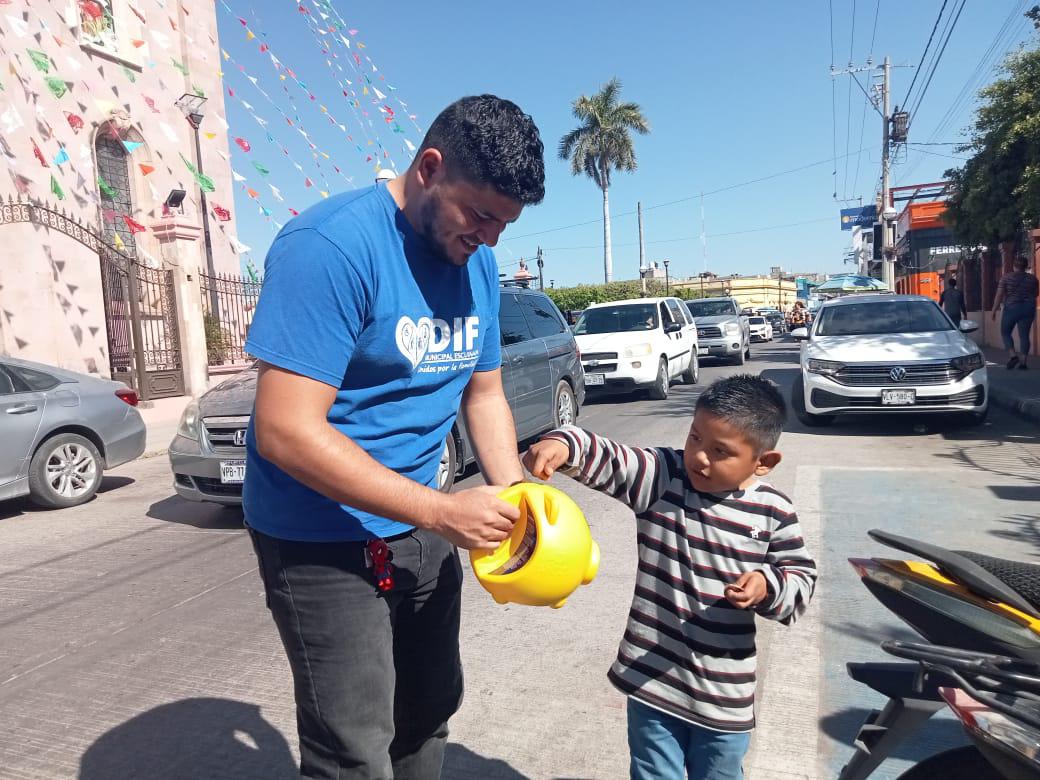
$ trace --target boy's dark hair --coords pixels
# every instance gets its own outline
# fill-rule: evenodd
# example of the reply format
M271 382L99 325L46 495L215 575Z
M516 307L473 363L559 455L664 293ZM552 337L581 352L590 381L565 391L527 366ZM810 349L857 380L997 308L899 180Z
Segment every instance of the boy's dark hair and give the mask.
M418 154L432 147L440 151L451 172L477 184L490 186L499 193L525 206L540 203L544 197L544 147L538 130L531 117L523 112L515 103L489 94L465 97L451 104L440 113L429 127Z
M775 448L787 417L787 406L784 398L776 384L757 376L745 374L721 379L712 384L697 399L695 411L705 411L722 419L742 431L749 441L762 452Z

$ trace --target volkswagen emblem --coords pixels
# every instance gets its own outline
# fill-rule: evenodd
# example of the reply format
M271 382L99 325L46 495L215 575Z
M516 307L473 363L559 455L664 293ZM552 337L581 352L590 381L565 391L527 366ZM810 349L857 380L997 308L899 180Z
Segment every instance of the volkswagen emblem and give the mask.
M233 442L235 446L245 446L246 442L247 429L236 429L234 435Z
M901 382L906 378L907 372L905 368L901 366L896 366L889 371L889 375L892 380L896 382Z

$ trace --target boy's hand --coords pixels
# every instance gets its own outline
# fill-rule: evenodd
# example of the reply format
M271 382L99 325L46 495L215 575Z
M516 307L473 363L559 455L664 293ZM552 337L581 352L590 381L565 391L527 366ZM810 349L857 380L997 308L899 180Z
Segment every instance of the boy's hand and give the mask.
M724 592L725 598L734 606L743 609L753 607L762 601L768 594L767 582L763 574L759 571L752 571L743 573L735 582L726 585Z
M568 445L560 441L552 439L546 439L533 444L525 454L522 460L523 464L533 476L543 480L548 480L558 468L566 463L570 454Z

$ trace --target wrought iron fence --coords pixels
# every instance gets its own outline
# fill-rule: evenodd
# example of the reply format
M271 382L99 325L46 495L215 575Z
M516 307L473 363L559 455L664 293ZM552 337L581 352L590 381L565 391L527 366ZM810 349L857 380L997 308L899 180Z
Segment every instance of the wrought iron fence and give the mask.
M263 281L229 274L199 274L203 303L205 332L209 364L213 366L243 363L250 359L245 350L245 342Z

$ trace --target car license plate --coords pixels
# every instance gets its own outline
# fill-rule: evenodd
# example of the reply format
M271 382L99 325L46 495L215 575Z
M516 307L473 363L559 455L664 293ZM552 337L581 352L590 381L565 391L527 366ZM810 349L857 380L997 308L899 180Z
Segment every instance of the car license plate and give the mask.
M704 355L709 353L709 348L706 346L698 346L698 355Z
M591 373L585 375L585 385L604 385L604 375L602 374Z
M246 464L245 460L220 461L220 478L222 484L240 484L244 482Z
M902 405L914 405L916 402L916 390L890 389L888 390L882 390L881 399L882 405L891 405L895 406Z

